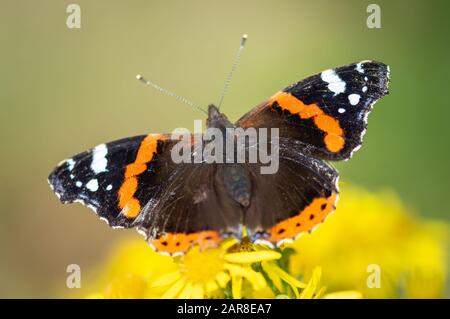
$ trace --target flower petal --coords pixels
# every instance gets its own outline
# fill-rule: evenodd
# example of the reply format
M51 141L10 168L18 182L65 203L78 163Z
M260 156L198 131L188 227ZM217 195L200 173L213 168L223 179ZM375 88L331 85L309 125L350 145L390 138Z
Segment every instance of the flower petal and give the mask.
M230 237L230 238L224 240L222 244L221 243L221 248L225 251L229 249L231 247L240 242L237 239L233 238Z
M318 287L320 281L321 275L321 269L320 267L316 267L313 272L313 274L306 287L302 292L300 295L301 300L302 299L312 299Z
M325 295L326 287L322 287L314 296L313 299L320 299Z
M229 270L232 276L240 276L244 277L249 280L252 285L254 289L258 289L263 288L266 284L266 283L263 276L259 273L250 268L250 266L244 267L238 265L230 264L225 264L224 267L225 269Z
M232 295L234 299L241 299L242 295L241 293L242 291L242 281L243 277L238 275L237 276L233 276L232 274L231 288L232 286Z
M182 278L174 283L161 297L163 299L171 299L176 298L176 297L185 286L186 282L186 278L182 277L184 278Z
M151 287L158 287L168 285L173 283L181 277L181 274L179 270L175 270L177 271L170 272L162 275L156 278L152 283Z
M219 272L216 276L216 280L219 285L221 288L225 288L225 287L230 280L230 277L226 272L222 271L223 272Z
M263 262L261 264L263 271L265 271L267 275L270 279L278 291L283 291L283 287L281 279L277 274L273 272L268 262Z
M193 286L192 282L188 281L186 285L185 285L183 289L178 296L179 299L190 299L192 295L193 291Z
M215 291L219 289L219 286L215 281L211 280L210 280L205 283L205 289L207 293L210 293Z
M229 253L224 256L224 259L229 262L236 263L252 263L271 260L275 260L281 258L281 253L271 250L259 250L261 251L243 252Z
M273 272L277 275L284 281L293 287L304 288L308 285L298 280L294 277L292 276L276 265L268 263L267 263Z
M193 285L192 292L192 296L190 296L194 299L200 299L204 298L204 291L203 284L199 283L197 283Z

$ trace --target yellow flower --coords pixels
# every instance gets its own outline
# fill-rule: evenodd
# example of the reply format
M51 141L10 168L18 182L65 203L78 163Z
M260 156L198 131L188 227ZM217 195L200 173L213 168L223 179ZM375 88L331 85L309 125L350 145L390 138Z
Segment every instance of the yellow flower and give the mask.
M316 298L322 295L323 289L319 290L320 269L316 271L309 282L305 284L280 267L279 260L283 257L282 252L253 245L245 238L240 244L235 240L227 240L220 247L201 251L198 247L194 247L184 256L173 258L162 256L152 252L147 257L154 262L145 263L145 257L149 252L140 251L144 248L137 244L129 243L119 248L119 252L113 259L113 265L106 272L112 275L102 292L89 294L87 298L225 298L273 298L277 296L285 296L289 298ZM144 268L138 264L139 257L143 259Z
M253 266L256 263L262 263L269 266L277 271L283 271L270 262L281 258L281 253L270 249L258 248L258 250L245 239L241 243L237 243L236 240L228 240L218 248L200 251L198 247L194 247L184 256L178 258L178 269L173 272L164 274L152 282L152 287L159 287L164 286L168 289L161 296L161 298L192 298L215 297L230 297L234 298L251 297L253 291L259 292L268 286L260 266L260 271L255 270ZM252 289L246 289L248 284ZM297 280L292 277L291 282ZM290 277L287 273L284 278Z
M88 287L82 290L95 291L97 292L88 294L88 298L155 298L159 296L160 292L156 290L152 290L149 284L151 280L167 272L174 270L177 266L172 258L155 253L144 240L127 240L116 247L109 259L105 264L98 267L98 269L92 272L97 275L95 280L83 280L83 285ZM97 287L101 287L100 292ZM87 277L93 277L92 275Z
M297 253L291 258L290 269L294 276L310 272L317 266L322 266L325 282L330 290L355 290L361 292L367 298L438 298L444 296L448 258L448 225L443 222L428 221L413 215L392 192L371 193L360 188L344 186L341 190L341 201L335 214L330 218L311 236L303 236L291 246ZM367 280L370 273L370 265L379 266L381 279L379 288L368 287Z

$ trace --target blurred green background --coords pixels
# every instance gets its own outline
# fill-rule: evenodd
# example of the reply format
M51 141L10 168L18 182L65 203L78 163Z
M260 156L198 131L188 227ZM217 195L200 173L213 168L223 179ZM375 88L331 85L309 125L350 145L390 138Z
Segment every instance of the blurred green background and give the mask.
M363 147L350 161L338 164L342 182L358 184L370 189L388 188L395 190L417 215L448 220L449 208L444 200L450 196L449 143L450 132L449 73L450 1L376 1L381 7L382 29L368 29L366 25L368 1L205 1L98 1L76 0L81 8L81 29L68 29L66 8L72 1L0 0L0 124L1 137L0 198L1 204L0 243L0 297L50 297L65 289L66 264L76 263L86 270L106 255L110 244L125 237L137 236L134 231L111 230L87 209L79 205L62 206L46 184L47 175L58 161L101 143L148 132L169 132L176 127L193 128L193 119L204 118L201 113L144 86L134 78L140 72L161 85L203 105L217 101L242 33L248 33L249 39L223 108L233 121L284 86L325 69L365 59L379 60L391 65L391 94L377 104L371 116Z

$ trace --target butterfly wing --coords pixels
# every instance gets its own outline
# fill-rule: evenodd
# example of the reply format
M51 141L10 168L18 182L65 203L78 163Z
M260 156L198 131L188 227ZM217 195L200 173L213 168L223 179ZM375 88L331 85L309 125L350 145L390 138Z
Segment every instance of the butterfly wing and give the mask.
M240 237L243 208L227 194L223 173L225 164L185 163L178 165L176 169L163 184L162 191L158 196L145 207L145 218L139 228L140 233L144 234L149 242L155 250L168 253L174 255L186 252L191 245L198 244L203 247L217 246L223 237L233 236Z
M388 93L389 67L383 63L372 61L364 61L333 69L326 70L292 85L277 93L267 101L261 104L242 117L235 125L246 128L251 127L279 128L281 136L295 139L305 152L319 158L330 160L344 160L350 158L353 152L361 146L362 140L367 124L367 117L375 102Z
M150 134L125 139L100 145L60 163L49 176L49 183L55 193L63 203L81 202L92 209L113 228L137 227L140 233L144 235L154 249L160 252L174 255L186 252L193 245L212 246L218 244L225 235L238 234L242 213L240 207L226 195L222 178L219 178L218 164L193 163L193 159L185 163L174 163L171 154L173 148L180 140L171 140L169 135L161 134ZM191 154L199 148L192 144Z
M301 152L293 140L286 138L280 138L279 145L279 170L273 174L260 174L260 164L248 164L247 166L253 176L253 180L251 204L245 214L245 223L250 241L271 245L280 245L285 242L289 242L306 232L311 232L335 210L338 198L338 172L323 160L310 157Z
M80 202L93 210L112 227L132 227L137 224L142 205L152 199L158 187L158 175L154 173L160 165L159 157L171 144L167 136L160 134L150 134L123 139L109 143L99 145L92 149L61 162L53 171L48 179L50 185L60 200L64 203ZM142 189L142 185L148 185L150 189Z

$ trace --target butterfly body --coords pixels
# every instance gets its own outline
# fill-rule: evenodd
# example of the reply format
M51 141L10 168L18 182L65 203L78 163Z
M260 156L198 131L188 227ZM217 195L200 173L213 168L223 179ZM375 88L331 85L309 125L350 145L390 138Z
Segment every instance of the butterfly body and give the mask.
M222 161L210 162L204 160L183 162L173 162L172 153L178 142L171 134L151 134L138 136L100 145L60 163L49 176L49 184L63 203L80 202L90 207L112 227L137 228L155 250L170 255L182 254L195 244L204 247L217 246L223 238L230 236L241 238L244 226L250 241L271 246L280 245L314 229L335 210L338 198L338 173L327 161L348 160L354 151L360 147L367 124L367 117L374 103L388 93L389 69L383 62L363 61L338 68L324 71L283 89L233 123L212 104L208 109L207 129L217 129L225 142L219 145L218 141L192 135L190 145L195 155L211 146L223 151ZM277 138L270 137L267 144L269 148L276 145L279 168L269 174L262 173L263 161L239 161L236 154L229 155L225 147L229 142L234 146L238 145L240 134L250 129L278 130ZM258 143L244 142L244 155L255 149L260 151L263 147Z

